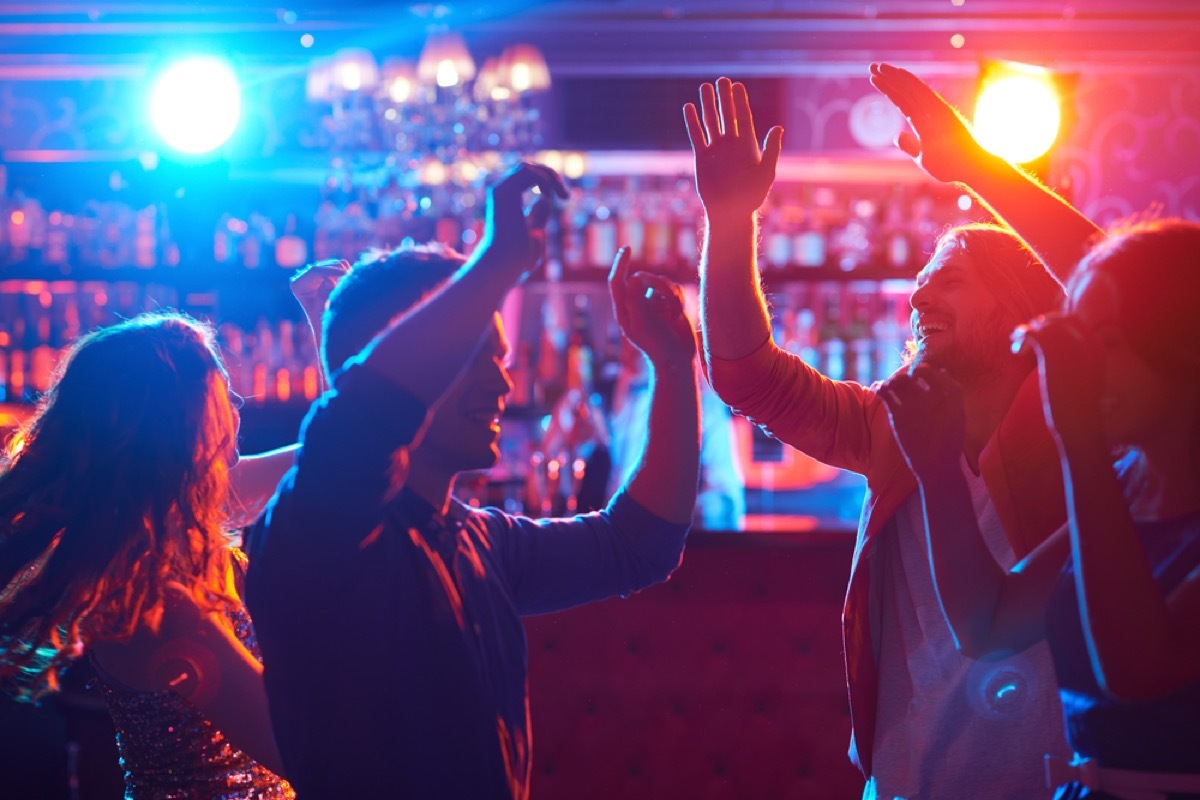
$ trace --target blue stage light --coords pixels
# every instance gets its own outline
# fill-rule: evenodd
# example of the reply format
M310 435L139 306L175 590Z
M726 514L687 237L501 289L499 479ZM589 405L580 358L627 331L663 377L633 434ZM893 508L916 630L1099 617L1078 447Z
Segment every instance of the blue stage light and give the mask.
M193 57L172 64L159 77L151 94L150 111L155 128L166 144L179 151L190 154L206 153L224 144L235 130L240 116L240 91L235 73L227 63L215 57Z

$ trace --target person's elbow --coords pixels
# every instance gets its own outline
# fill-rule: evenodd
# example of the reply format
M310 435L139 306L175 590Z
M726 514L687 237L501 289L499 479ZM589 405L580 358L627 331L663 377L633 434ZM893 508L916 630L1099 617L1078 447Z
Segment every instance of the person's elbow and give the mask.
M656 582L663 582L669 579L682 564L685 547L686 534L679 537L677 545L669 559L663 559L659 565L659 575Z
M635 530L623 537L625 544L622 548L625 554L620 557L625 563L626 584L629 590L638 591L666 581L681 565L689 525L671 525L659 530Z

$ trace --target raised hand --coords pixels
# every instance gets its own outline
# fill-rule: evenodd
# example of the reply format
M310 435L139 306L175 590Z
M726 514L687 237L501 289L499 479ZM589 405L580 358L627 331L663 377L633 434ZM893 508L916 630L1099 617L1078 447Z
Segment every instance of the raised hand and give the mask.
M515 272L514 279L536 267L543 256L545 247L544 229L549 213L550 197L568 198L568 191L560 176L548 166L521 161L489 188L484 235L480 244L480 260L487 259ZM541 194L528 210L523 206L523 193L536 187Z
M919 479L950 467L957 469L964 444L965 417L961 387L945 371L929 365L919 365L891 377L882 385L880 393L888 412L894 436L913 472Z
M290 278L290 288L312 325L318 329L329 297L340 280L352 269L349 261L332 259L317 262L298 271Z
M684 105L684 119L694 154L697 191L706 210L711 216L715 213L753 213L763 204L773 183L781 148L783 129L777 125L769 130L760 150L745 86L722 77L714 85L706 83L700 87L701 112L691 102Z
M1048 422L1062 443L1072 443L1098 435L1102 430L1101 398L1104 390L1103 345L1071 315L1053 314L1044 316L1026 325L1019 326L1013 335L1013 348L1016 353L1031 352L1037 357L1044 410Z
M679 286L659 275L645 272L631 272L630 247L621 247L617 254L608 281L615 315L622 332L636 348L644 354L657 369L669 369L690 368L696 352L695 334L685 312L682 291Z
M943 182L968 181L979 168L985 151L974 139L970 123L927 84L909 71L884 63L873 63L870 67L870 83L899 109L913 130L900 133L896 143L899 148L914 159L921 168L932 177Z

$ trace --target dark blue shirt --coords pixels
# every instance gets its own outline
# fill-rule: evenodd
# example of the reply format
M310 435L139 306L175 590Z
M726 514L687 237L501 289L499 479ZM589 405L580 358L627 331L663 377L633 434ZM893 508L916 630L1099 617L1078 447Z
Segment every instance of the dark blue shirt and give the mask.
M249 541L247 599L263 655L271 718L287 775L300 797L527 798L531 760L527 686L527 652L520 615L548 612L639 589L664 580L679 563L687 527L665 522L621 493L602 511L573 518L540 521L454 504L447 518L403 488L409 446L423 421L426 409L391 382L360 366L348 368L306 418L298 459Z
M1067 564L1051 598L1047 613L1047 637L1055 664L1068 741L1079 755L1094 759L1104 768L1200 774L1200 683L1188 686L1160 698L1146 701L1126 702L1109 697L1101 688L1090 660L1082 625L1072 561ZM1137 534L1163 596L1168 596L1200 563L1200 513L1182 518L1163 522L1137 523ZM1109 590L1120 593L1123 587L1113 586Z

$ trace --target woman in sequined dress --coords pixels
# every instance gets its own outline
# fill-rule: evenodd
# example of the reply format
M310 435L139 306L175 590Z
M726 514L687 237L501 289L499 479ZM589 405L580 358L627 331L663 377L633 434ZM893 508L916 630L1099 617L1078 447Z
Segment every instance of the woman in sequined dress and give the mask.
M85 654L98 674L115 726L130 800L292 798L292 788L279 776L280 761L270 726L256 643L240 594L244 560L227 531L248 523L262 510L292 460L293 447L239 460L236 448L239 418L211 327L176 313L146 314L84 336L67 351L57 379L26 428L11 441L0 461L0 685L20 699L34 700L57 689L62 671ZM318 319L332 285L345 269L341 266L313 268L292 284L309 317Z

